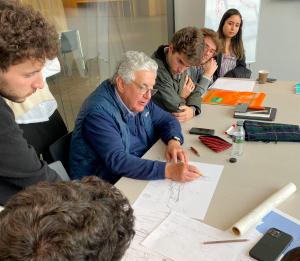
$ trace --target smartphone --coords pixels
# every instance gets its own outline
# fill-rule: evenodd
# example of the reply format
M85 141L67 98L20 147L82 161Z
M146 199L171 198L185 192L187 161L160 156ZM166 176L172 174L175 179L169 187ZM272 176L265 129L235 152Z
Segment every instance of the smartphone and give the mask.
M278 79L272 78L267 78L267 82L272 83L276 81Z
M275 261L283 252L289 245L292 242L293 238L292 236L276 228L270 228L263 236L255 245L251 250L250 249L249 255L257 260L262 261Z
M190 129L189 132L190 134L203 135L214 135L215 130L214 129L198 128L194 127Z

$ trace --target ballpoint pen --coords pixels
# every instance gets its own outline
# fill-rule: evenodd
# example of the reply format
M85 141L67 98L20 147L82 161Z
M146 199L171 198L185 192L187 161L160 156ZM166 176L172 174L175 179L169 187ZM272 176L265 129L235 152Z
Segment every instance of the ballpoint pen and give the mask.
M197 150L193 147L191 146L190 148L193 153L199 157L200 157L200 153L197 151L199 150Z
M229 243L244 242L249 241L249 239L232 239L228 240L222 240L210 241L206 241L202 243L204 244L212 244L225 243Z

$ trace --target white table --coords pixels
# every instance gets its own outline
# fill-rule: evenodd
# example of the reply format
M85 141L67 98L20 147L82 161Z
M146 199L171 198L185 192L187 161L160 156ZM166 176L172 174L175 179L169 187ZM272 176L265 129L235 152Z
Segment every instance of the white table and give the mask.
M244 146L244 155L235 163L228 163L230 150L219 153L215 153L198 141L197 136L188 134L188 130L192 127L197 127L212 128L216 130L215 134L229 140L223 133L230 125L236 121L233 117L233 107L214 105L202 105L202 114L182 125L183 132L185 137L184 147L188 149L192 144L201 154L200 158L196 156L189 150L189 154L190 160L208 163L225 165L221 178L219 182L205 218L204 222L220 229L225 230L274 192L283 186L290 182L294 182L300 191L300 143L279 142L279 143L246 142ZM296 82L280 82L271 83L256 87L259 91L263 91L267 93L264 105L278 108L275 122L295 124L300 124L300 95L296 95L293 87ZM147 181L136 180L122 177L116 185L129 199L132 204L146 185ZM300 192L297 192L278 208L296 218L300 219L300 210L299 206L300 198ZM151 159L163 159L165 145L159 140L144 156L144 158Z

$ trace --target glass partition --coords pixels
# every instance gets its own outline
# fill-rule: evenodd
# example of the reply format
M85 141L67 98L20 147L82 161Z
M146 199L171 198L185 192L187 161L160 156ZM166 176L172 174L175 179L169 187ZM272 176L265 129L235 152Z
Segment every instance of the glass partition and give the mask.
M61 45L60 49L59 58L61 66L61 72L51 77L47 80L50 89L57 101L59 110L64 119L67 126L70 131L73 129L75 120L82 103L87 96L104 80L112 76L117 62L124 51L133 50L143 51L150 56L159 45L168 42L167 9L167 0L23 0L24 3L30 4L43 13L55 26L60 35L60 41Z

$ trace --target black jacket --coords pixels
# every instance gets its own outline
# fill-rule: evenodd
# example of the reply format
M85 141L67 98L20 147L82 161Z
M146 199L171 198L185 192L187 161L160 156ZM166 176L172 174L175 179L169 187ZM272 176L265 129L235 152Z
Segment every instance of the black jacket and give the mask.
M45 161L40 161L33 147L27 143L23 137L22 132L18 125L15 122L14 114L1 96L0 97L0 205L4 205L9 198L16 193L26 187L41 181L57 181L61 179L56 173L56 172L50 169Z

